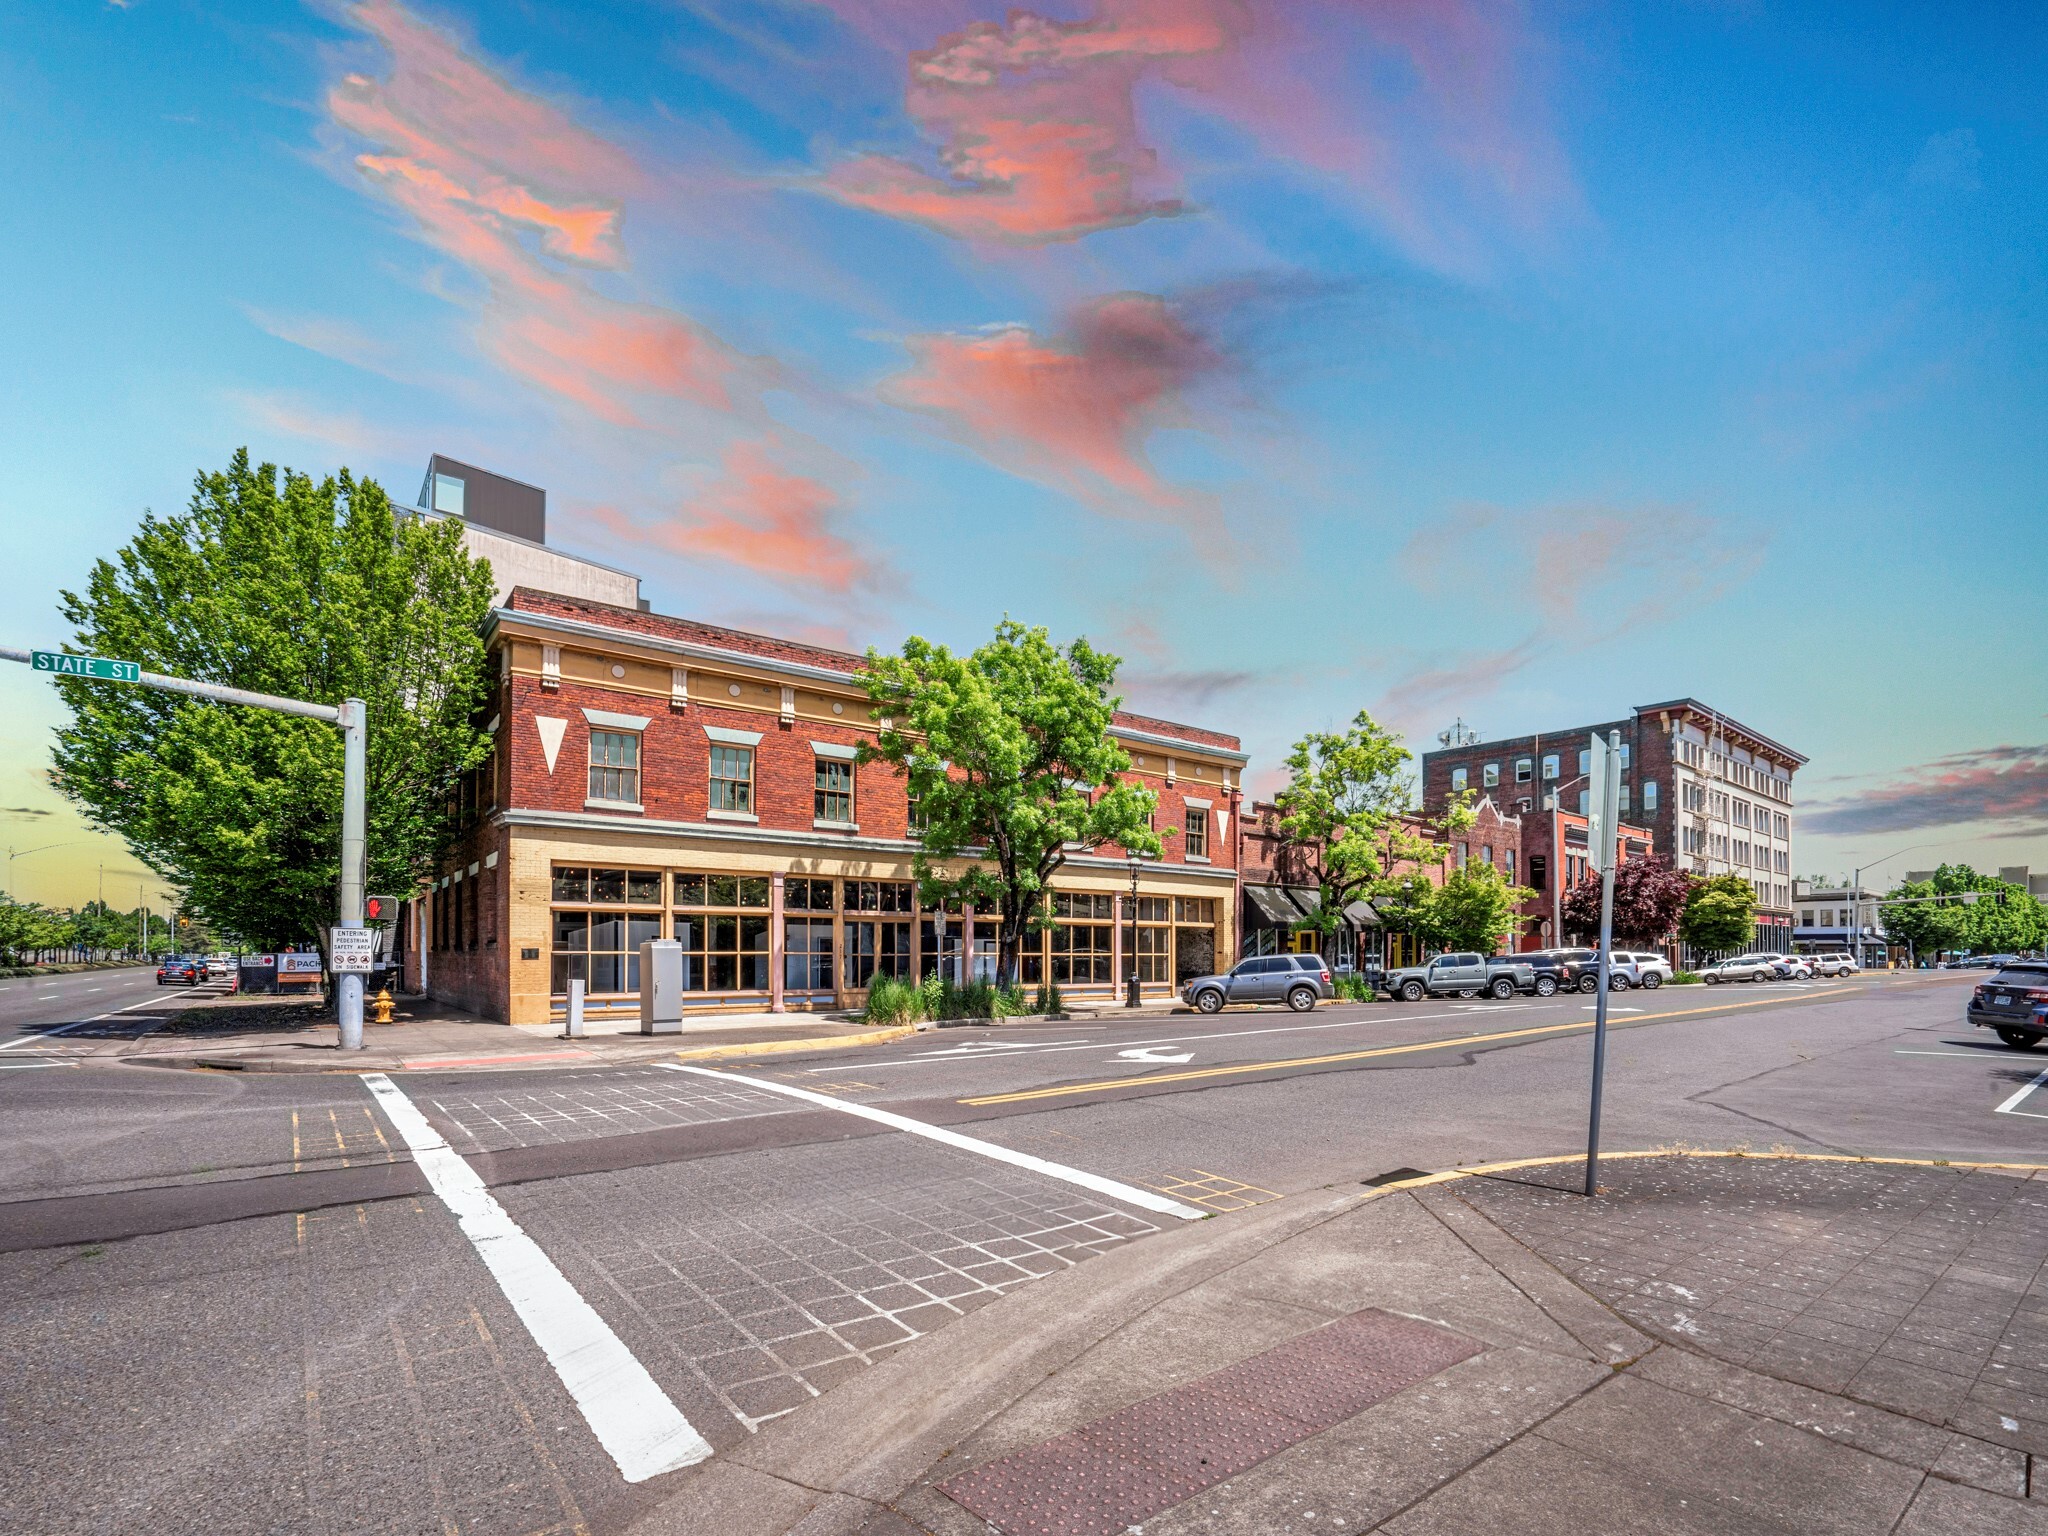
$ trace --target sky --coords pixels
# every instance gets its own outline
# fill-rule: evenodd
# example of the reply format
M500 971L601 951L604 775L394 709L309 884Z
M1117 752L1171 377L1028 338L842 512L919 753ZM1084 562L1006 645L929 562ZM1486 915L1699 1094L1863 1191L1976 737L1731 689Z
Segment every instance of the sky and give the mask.
M1119 653L1126 706L1242 735L1265 794L1291 741L1369 710L1422 750L1456 720L1491 737L1566 726L1687 694L1804 753L1794 851L1800 874L1891 877L1947 859L2048 869L2048 678L2039 642L2048 454L2048 15L2032 4L1781 4L1774 0L1528 5L1499 0L933 0L621 0L614 4L0 0L0 145L13 211L0 251L0 644L59 643L58 595L237 449L314 474L349 466L410 502L436 450L548 488L550 543L640 573L657 610L859 649L916 634L971 648L1006 614ZM143 874L46 782L55 694L24 668L0 667L0 832L20 897L68 904Z

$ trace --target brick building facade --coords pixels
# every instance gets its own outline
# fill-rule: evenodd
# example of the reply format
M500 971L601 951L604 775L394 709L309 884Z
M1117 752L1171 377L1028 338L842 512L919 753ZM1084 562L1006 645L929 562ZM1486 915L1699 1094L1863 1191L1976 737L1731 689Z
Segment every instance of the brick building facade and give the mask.
M1591 736L1619 731L1624 751L1621 818L1683 869L1703 875L1735 873L1750 881L1758 896L1758 947L1789 950L1791 929L1793 778L1807 758L1689 697L1640 707L1624 718L1565 730L1447 747L1422 756L1424 812L1438 814L1451 795L1463 789L1494 798L1523 818L1577 820L1583 837L1585 787ZM1558 849L1548 846L1540 851L1544 887L1553 887Z
M652 937L683 941L687 1006L698 1012L857 1006L875 974L992 974L997 931L987 915L922 910L911 876L916 847L903 780L885 765L857 763L857 747L877 730L855 655L521 587L492 615L486 639L498 679L491 760L463 782L459 812L466 827L426 894L404 914L408 982L454 1004L514 1023L541 1023L562 1010L570 977L584 979L594 1008L637 1006L639 942ZM1131 910L1129 864L1119 849L1072 853L1054 881L1055 931L1026 941L1023 981L1053 980L1070 992L1110 991L1134 941L1139 978L1158 987L1210 969L1237 949L1236 818L1245 758L1234 736L1120 712L1111 732L1132 755L1131 777L1159 795L1158 825L1178 829L1161 858L1141 863L1136 913Z

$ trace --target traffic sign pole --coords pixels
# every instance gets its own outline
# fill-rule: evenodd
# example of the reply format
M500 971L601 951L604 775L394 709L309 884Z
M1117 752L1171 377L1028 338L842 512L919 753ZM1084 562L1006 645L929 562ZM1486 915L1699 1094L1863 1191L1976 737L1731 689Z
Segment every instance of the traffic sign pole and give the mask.
M366 704L351 697L338 707L146 672L136 662L0 647L0 659L22 663L48 675L129 683L220 702L233 703L326 721L342 727L344 744L344 791L338 927L360 929L364 921ZM360 973L340 973L336 979L341 1048L345 1050L363 1049L363 979Z
M1618 841L1620 732L1614 730L1604 742L1599 736L1592 737L1591 779L1597 818L1589 827L1589 849L1603 878L1597 976L1598 980L1585 1186L1587 1197L1597 1196L1597 1172L1604 1078L1604 1062L1611 981L1611 950L1616 851Z

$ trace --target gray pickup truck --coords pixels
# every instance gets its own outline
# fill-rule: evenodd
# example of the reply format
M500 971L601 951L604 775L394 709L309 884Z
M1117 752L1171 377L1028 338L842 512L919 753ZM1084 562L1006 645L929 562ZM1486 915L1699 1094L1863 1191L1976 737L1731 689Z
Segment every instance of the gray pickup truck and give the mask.
M1451 953L1437 956L1424 965L1387 971L1382 986L1396 997L1412 1002L1428 997L1452 995L1468 998L1482 994L1501 1000L1520 992L1537 991L1537 973L1532 965L1513 956L1484 956L1474 953Z

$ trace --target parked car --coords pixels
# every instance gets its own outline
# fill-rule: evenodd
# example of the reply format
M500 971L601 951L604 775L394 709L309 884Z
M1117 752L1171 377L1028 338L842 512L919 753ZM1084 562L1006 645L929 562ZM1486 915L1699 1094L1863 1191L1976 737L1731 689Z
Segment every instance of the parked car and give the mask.
M1538 983L1537 972L1526 955L1488 956L1467 952L1438 955L1424 965L1388 971L1384 985L1396 996L1410 1002L1429 997L1451 995L1468 998L1483 994L1502 1000L1519 992L1536 992Z
M1555 991L1580 991L1591 992L1597 990L1597 954L1593 949L1561 948L1524 954L1520 958L1532 965L1536 974L1535 992L1540 996L1549 996ZM1551 984L1548 991L1543 984L1547 977Z
M1753 954L1730 957L1702 969L1700 973L1703 982L1710 984L1741 981L1760 982L1773 978L1773 970L1768 957Z
M1287 955L1260 956L1241 961L1227 973L1196 977L1182 984L1181 999L1204 1014L1219 1012L1227 1004L1283 1003L1293 1011L1311 1011L1318 1001L1334 996L1334 987L1328 967L1319 955Z
M1808 957L1814 975L1818 977L1837 977L1857 974L1861 968L1855 958L1844 952L1823 952Z
M206 979L206 968L204 962L192 957L175 956L162 959L157 969L156 980L159 986L174 983L195 985Z
M1611 953L1610 972L1610 987L1617 991L1633 987L1655 989L1671 979L1674 973L1667 959L1661 954L1646 952L1626 952L1616 951ZM1594 973L1594 989L1597 990L1597 964Z
M1993 1029L2006 1044L2023 1049L2037 1045L2048 1037L2048 960L2012 960L2004 965L1991 977L1974 988L1966 1009L1967 1020L1978 1027Z
M1813 979L1814 971L1810 957L1798 954L1789 954L1776 957L1774 969L1782 979L1807 980Z

